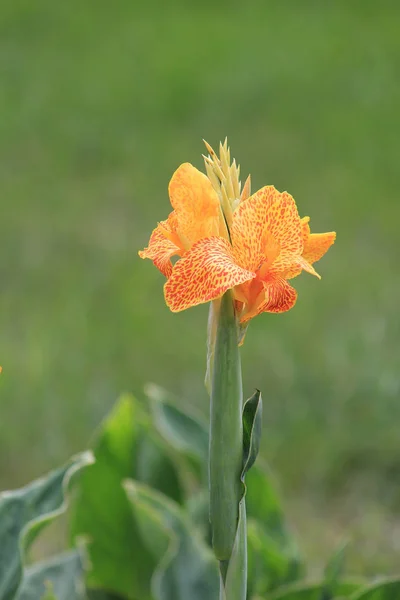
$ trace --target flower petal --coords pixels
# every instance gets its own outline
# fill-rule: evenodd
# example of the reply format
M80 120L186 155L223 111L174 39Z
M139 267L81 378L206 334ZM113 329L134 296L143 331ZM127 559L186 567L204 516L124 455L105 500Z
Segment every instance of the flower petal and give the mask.
M254 273L240 267L234 261L230 244L224 239L216 237L201 239L175 265L171 276L164 287L165 298L167 304L174 313L218 298L226 291L231 288L255 277Z
M238 262L242 266L251 270L256 270L262 261L269 260L269 253L272 237L279 249L279 255L277 259L275 248L271 258L278 260L280 255L287 262L289 256L296 254L301 255L303 247L300 219L294 199L286 192L280 193L272 186L265 186L239 205L233 215L233 220L231 230L231 237L235 255Z
M154 265L167 277L169 277L172 271L171 257L176 254L180 254L181 249L166 236L173 235L170 219L168 219L159 223L152 233L149 242L148 247L138 253L142 259L148 258L153 261Z
M175 172L171 179L169 186L170 200L177 218L177 232L186 249L202 238L218 235L219 228L220 203L216 193L207 177L189 163L183 163Z
M290 264L285 265L284 272L285 270L285 278L289 279L294 278L301 274L303 267L299 264L298 260L296 260ZM306 243L310 234L310 227L309 225L310 217L307 216L300 219L301 225L301 229L303 245L303 252Z
M293 307L297 299L297 292L284 278L271 274L270 274L267 280L263 281L265 293L264 301L260 303L256 309L243 315L241 319L241 324L246 322L255 316L263 312L279 313L288 311Z
M286 270L285 277L290 279L297 276L304 270L320 278L312 266L312 264L320 259L327 251L334 242L336 238L336 232L331 232L320 234L310 234L309 217L303 217L301 220L302 234L304 247L302 256L299 262L297 260L295 265Z
M265 295L265 303L260 307L259 312L268 312L279 313L288 311L293 307L297 299L297 292L287 281L287 280L281 277L271 277L268 281L264 281Z
M310 234L304 246L303 257L308 263L312 264L320 259L328 250L334 242L336 238L336 232L327 232L329 233L315 234Z
M304 246L310 234L310 227L309 225L310 217L306 216L306 217L301 218L301 224L302 234L303 244Z
M299 257L297 261L294 263L285 271L284 276L287 279L291 279L296 277L301 274L303 270L316 277L321 280L321 277L316 271L312 265L302 257Z

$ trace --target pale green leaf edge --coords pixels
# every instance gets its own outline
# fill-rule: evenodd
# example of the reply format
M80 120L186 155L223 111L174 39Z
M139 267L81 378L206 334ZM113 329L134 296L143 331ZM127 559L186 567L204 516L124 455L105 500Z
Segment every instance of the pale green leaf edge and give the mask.
M95 459L93 453L89 450L72 457L66 464L66 471L62 481L62 486L63 500L60 506L52 511L30 521L22 528L20 536L20 545L19 543L21 559L23 559L24 547L25 538L29 531L38 525L49 523L66 511L68 507L68 494L70 482L74 475L81 470L81 469L94 463ZM45 481L46 479L46 475L35 480L36 482ZM12 494L12 492L4 492L1 494ZM67 467L68 463L72 466Z
M84 577L84 568L85 558L83 549L79 550L69 550L45 560L37 562L25 569L24 576L17 594L16 600L38 600L37 591L38 593L37 585L43 585L46 589L40 600L60 600L60 597L55 594L54 588L61 577L64 582L65 576L69 576L70 580L67 584L70 588L72 580L75 591L74 597L69 596L67 599L63 593L63 600L86 600ZM55 583L54 580L54 575L58 576Z
M20 564L22 568L20 581L13 597L17 598L21 587L24 574L24 555L26 550L25 543L28 532L40 525L43 526L49 523L65 512L68 507L68 492L69 484L73 476L83 468L94 463L94 454L89 450L72 457L65 465L66 470L62 482L62 492L63 500L59 507L45 514L31 520L21 529L19 536L19 544L18 542ZM0 499L13 497L14 491L8 490L0 493ZM33 480L37 483L45 482L47 478L46 475ZM24 488L20 488L19 491Z
M123 486L130 502L138 505L156 521L169 540L168 546L164 554L159 561L154 571L152 579L152 592L157 599L158 595L158 588L159 582L163 575L172 563L174 559L177 555L179 546L178 537L172 527L166 527L161 518L156 509L151 507L145 502L139 498L138 490L143 490L149 493L165 504L172 513L176 515L177 519L181 521L188 533L190 529L190 524L185 514L180 511L178 506L175 506L174 501L166 497L161 493L145 485L130 479L123 481ZM190 534L206 560L211 563L215 561L215 557L196 530L192 530ZM217 573L217 565L215 562L215 568Z
M187 406L183 409L173 395L157 384L149 382L144 387L144 392L147 398L150 400L154 424L157 430L164 440L169 443L177 450L196 457L202 460L207 459L203 449L196 448L192 445L189 446L185 441L179 440L171 435L165 428L160 416L159 410L159 406L168 406L180 413L187 419L192 421L202 435L204 435L204 448L208 450L209 441L208 438L208 428L205 420L192 406L189 410Z

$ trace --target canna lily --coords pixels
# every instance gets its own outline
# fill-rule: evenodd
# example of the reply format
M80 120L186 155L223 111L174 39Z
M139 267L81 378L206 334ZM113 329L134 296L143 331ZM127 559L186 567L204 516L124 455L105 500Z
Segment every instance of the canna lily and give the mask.
M229 235L221 215L221 203L208 178L190 164L183 164L175 173L170 183L169 192L173 211L166 221L161 222L153 232L147 248L139 254L143 258L150 258L168 279L164 287L166 303L172 311L176 312L217 299L229 289L233 289L236 311L242 324L246 324L253 317L263 312L281 313L293 308L298 294L288 281L300 274L303 270L319 277L312 265L323 256L335 240L336 233L310 234L309 217L300 219L294 199L286 192L281 193L272 186L265 186L250 197L242 194L242 202L234 201L231 205L236 206L229 216ZM182 257L172 267L171 258L174 254Z
M171 179L169 193L173 211L166 220L159 223L151 235L148 247L138 254L143 258L149 258L167 278L164 288L165 300L170 309L176 312L211 301L208 328L206 385L210 394L209 475L209 499L212 546L220 565L220 598L242 600L247 597L247 542L244 474L254 460L259 442L261 423L261 398L259 390L244 404L239 346L243 343L249 321L262 312L281 313L293 307L298 294L289 281L305 271L319 277L313 266L326 252L335 240L336 233L311 234L308 217L300 218L294 199L286 192L281 193L272 186L263 187L252 196L249 176L242 190L239 178L240 167L231 158L226 139L218 155L206 142L209 157L204 157L207 177L188 163L180 166ZM178 260L171 262L172 256L178 256Z

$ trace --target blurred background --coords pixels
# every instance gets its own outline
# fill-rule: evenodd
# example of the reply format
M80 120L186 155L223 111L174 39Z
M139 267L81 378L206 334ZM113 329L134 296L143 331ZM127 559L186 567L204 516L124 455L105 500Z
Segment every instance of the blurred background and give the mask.
M286 315L264 315L251 323L242 354L246 396L257 386L263 391L265 420L263 455L272 468L302 548L316 567L345 535L352 537L351 569L357 573L396 572L400 550L400 350L399 199L400 13L398 1L222 1L104 1L7 0L0 5L0 119L1 242L0 347L0 488L18 487L86 446L92 431L124 390L140 395L147 381L158 383L207 414L204 380L207 306L174 315L164 306L162 277L150 262L137 258L156 223L169 214L168 181L180 162L189 161L202 170L203 137L216 147L227 134L233 155L242 166L242 181L251 172L254 191L266 183L291 192L315 232L338 231L338 241L318 266L323 281L304 275L294 282L300 294L296 308Z

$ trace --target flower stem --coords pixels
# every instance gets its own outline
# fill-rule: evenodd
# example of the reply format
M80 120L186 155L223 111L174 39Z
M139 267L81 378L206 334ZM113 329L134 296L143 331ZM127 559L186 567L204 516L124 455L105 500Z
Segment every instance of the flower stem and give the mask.
M210 515L214 553L220 562L221 582L224 587L237 532L239 519L239 506L242 488L240 479L243 457L243 435L242 414L243 400L240 355L238 345L238 325L235 313L232 294L229 290L222 298L219 312L215 344L211 392L210 445L209 462L210 492ZM243 577L246 578L246 536L242 535L240 541L244 546L241 553L243 557ZM231 600L221 590L221 597Z

